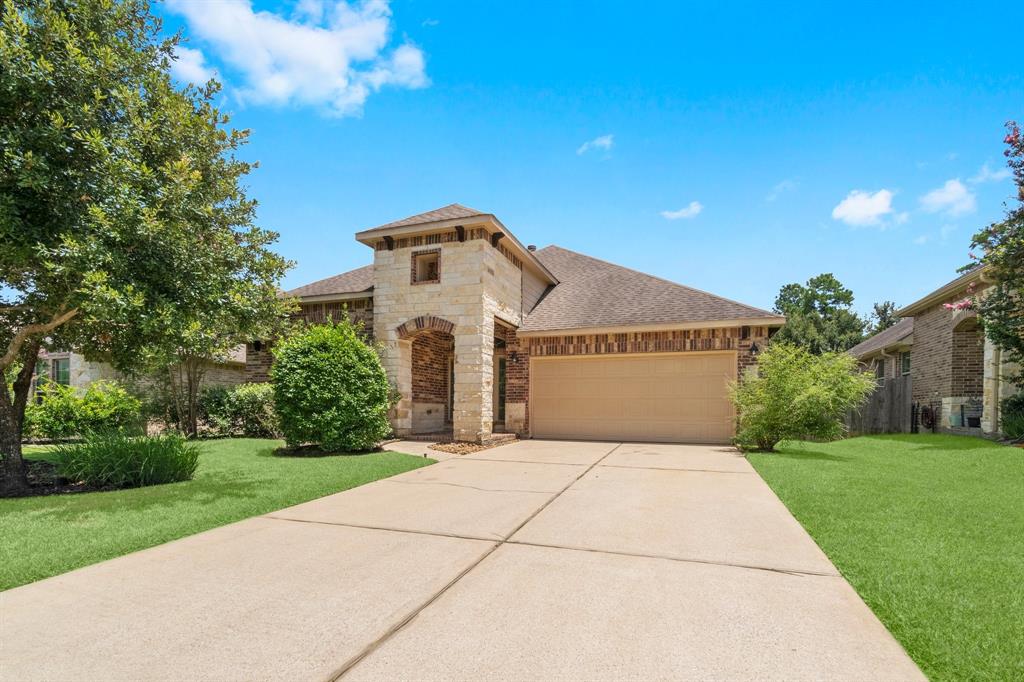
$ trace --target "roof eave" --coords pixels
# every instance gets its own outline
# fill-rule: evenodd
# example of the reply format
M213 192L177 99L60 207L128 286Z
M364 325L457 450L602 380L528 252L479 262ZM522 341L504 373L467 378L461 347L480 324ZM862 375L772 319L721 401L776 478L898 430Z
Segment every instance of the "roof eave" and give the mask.
M735 318L721 320L693 321L686 321L646 324L632 324L536 330L526 330L520 329L517 333L517 337L537 337L583 335L630 332L648 332L731 327L754 326L781 327L786 321L785 317L772 316L770 317Z
M426 230L443 230L450 229L460 226L477 226L481 225L490 226L493 230L502 232L507 240L514 246L518 256L528 263L552 284L557 284L558 280L539 260L534 253L525 247L503 224L494 214L478 214L473 216L435 221L429 221L393 227L380 227L357 232L355 236L356 240L368 246L373 247L376 241L386 236L394 237L420 233Z
M313 303L339 301L353 300L373 297L373 287L368 289L356 292L348 292L332 293L312 295L290 294L291 297L296 298L302 303Z
M971 284L978 281L985 281L990 266L986 265L969 272L934 291L922 298L896 311L895 314L900 317L911 317L939 303L945 302L949 298L964 290Z

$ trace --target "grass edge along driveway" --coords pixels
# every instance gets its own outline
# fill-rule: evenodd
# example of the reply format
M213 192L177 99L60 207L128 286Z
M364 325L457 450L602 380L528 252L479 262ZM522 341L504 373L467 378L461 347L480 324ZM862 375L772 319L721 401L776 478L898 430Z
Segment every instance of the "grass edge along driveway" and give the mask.
M1024 504L1024 450L969 437L928 434L857 437L831 443L785 443L778 453L750 453L750 462L930 679L935 680L1024 680Z
M256 439L225 439L200 442L199 468L193 481L114 491L0 500L0 590L4 590L149 547L344 490L433 463L432 459L388 451L325 457L280 457L273 454L281 441ZM46 458L46 451L38 448L26 448L27 458Z

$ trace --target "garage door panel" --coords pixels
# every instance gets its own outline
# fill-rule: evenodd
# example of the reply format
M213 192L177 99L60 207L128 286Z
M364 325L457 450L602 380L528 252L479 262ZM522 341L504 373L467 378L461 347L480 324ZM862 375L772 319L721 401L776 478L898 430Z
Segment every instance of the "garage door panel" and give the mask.
M734 411L728 399L727 383L735 377L736 353L680 353L651 356L598 356L537 359L531 364L531 420L533 435L537 437L682 442L727 442L734 433Z

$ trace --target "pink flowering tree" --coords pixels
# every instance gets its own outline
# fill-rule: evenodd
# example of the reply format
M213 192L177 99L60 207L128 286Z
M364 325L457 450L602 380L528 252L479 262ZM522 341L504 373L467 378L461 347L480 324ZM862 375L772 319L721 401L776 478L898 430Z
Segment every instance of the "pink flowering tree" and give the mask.
M977 310L989 339L1008 354L1010 359L1024 365L1024 138L1017 123L1010 121L1007 126L1005 155L1016 185L1016 199L1007 206L1007 213L1004 219L977 232L972 239L972 262L964 270L980 266L990 266L987 278L993 283L983 296L975 296L951 305L957 309L972 307ZM1016 382L1024 383L1019 375Z

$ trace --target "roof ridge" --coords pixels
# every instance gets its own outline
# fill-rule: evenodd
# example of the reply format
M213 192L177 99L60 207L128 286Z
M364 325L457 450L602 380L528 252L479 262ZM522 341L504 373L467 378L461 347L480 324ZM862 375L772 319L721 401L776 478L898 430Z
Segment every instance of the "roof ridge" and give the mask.
M554 248L610 266L631 272L658 281L694 292L702 294L749 309L765 313L770 316L784 317L781 314L756 307L725 297L710 292L631 268L562 247L555 244L551 244L544 248Z

